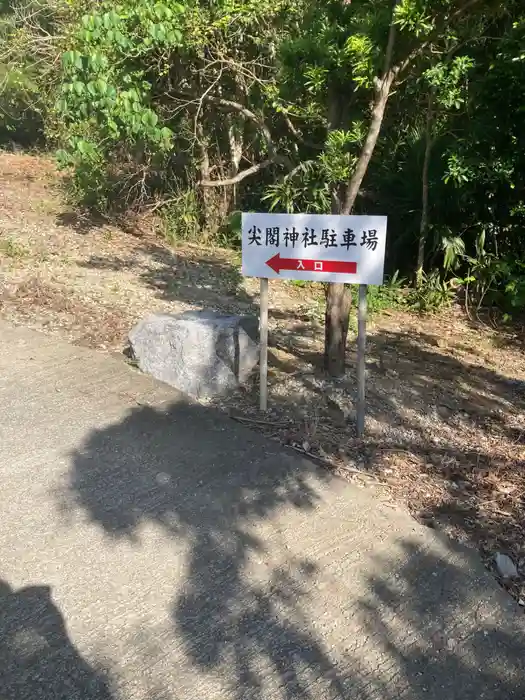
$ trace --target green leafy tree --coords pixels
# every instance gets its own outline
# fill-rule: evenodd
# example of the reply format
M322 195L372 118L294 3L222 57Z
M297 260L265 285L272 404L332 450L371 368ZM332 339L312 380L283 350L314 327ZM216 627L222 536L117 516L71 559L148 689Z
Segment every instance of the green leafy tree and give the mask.
M504 233L490 234L487 245L504 242L508 249L522 213L519 156L503 141L505 128L521 143L519 99L507 87L519 88L524 33L518 4L481 0L369 0L326 0L228 0L148 3L143 0L125 0L119 4L95 3L67 27L60 85L56 93L55 116L63 163L74 166L79 191L92 197L97 206L107 206L117 197L130 206L163 197L174 180L197 190L206 217L221 202L218 219L235 208L267 206L276 211L328 211L341 214L372 209L391 214L391 249L397 248L396 229L408 222L412 262L421 280L425 258L430 266L443 265L453 254L464 262L479 235L480 222L505 222ZM325 363L331 375L343 373L351 297L347 286L327 285ZM521 195L512 197L512 211L502 217L507 191L513 187ZM403 190L407 206L400 207L391 197L392 185ZM433 206L445 191L453 203L446 209ZM513 109L503 122L496 118L504 102ZM407 179L397 174L400 168L411 175Z
M338 157L327 158L319 155L318 162L331 186L332 212L347 215L359 204L358 197L380 135L387 105L393 92L401 86L406 89L419 81L423 72L427 71L427 80L434 81L440 99L458 102L461 97L453 95L458 83L451 78L462 73L464 61L454 63L440 74L437 65L430 63L433 52L450 53L450 46L463 41L491 19L495 3L471 2L402 0L387 7L381 2L327 3L321 7L317 3L305 6L301 23L282 48L281 55L284 79L280 88L283 99L291 101L301 118L309 117L325 129L324 150L333 149L333 132L344 133L346 137L338 139ZM349 290L343 284L332 284L327 286L325 361L328 371L335 375L343 373L350 304ZM335 164L331 172L326 167L329 162Z
M75 10L64 0L6 0L0 3L0 141L9 139L30 145L43 140L48 109L54 84L57 79L56 60L60 52L61 28L72 16Z

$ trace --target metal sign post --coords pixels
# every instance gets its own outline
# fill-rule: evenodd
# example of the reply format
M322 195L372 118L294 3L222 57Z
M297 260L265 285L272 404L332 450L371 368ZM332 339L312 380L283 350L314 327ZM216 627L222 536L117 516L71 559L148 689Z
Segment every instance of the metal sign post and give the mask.
M386 242L387 217L383 216L242 213L242 271L244 276L260 277L260 407L263 412L267 409L268 327L268 279L281 279L360 284L359 297L357 403L357 431L359 436L363 436L365 419L365 357L366 335L366 284L382 285Z
M357 393L356 414L357 434L358 438L362 438L364 434L366 405L365 394L366 372L366 331L367 309L367 285L359 284L358 312L358 328L357 351Z
M267 411L267 391L268 387L267 382L268 354L268 278L260 278L260 318L259 322L260 358L260 411Z

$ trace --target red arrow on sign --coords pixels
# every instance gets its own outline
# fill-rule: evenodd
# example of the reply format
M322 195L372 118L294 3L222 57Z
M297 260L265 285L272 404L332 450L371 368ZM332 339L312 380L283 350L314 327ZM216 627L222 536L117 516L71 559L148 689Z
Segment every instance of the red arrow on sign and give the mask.
M345 261L321 260L282 258L279 252L265 263L274 271L279 275L281 270L338 273L357 274L357 263Z

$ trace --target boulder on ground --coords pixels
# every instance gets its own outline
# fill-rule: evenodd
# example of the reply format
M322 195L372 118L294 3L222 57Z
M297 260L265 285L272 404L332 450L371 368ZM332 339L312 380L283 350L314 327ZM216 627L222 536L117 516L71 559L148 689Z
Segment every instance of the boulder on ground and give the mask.
M228 315L210 311L193 311L180 314L152 314L138 323L129 334L131 351L141 370L197 399L210 398L226 393L245 381L258 361L258 335L257 320L252 317Z

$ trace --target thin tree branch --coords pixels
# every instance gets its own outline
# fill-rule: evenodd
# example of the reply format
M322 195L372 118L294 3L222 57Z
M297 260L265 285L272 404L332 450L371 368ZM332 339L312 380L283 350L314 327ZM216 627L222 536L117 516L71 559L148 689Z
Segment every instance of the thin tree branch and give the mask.
M203 101L213 104L222 109L237 112L256 125L262 134L267 146L269 157L260 163L254 165L238 173L233 177L220 180L209 180L201 181L201 186L210 187L228 186L233 185L256 173L274 163L281 165L289 170L293 170L293 164L290 159L283 155L278 154L276 150L271 132L267 125L256 113L249 109L241 103L235 101L206 94L200 97L195 97L180 92L181 96L193 102L201 103Z
M392 20L389 28L389 32L388 37L383 68L383 81L384 83L391 67L397 30L394 18L396 8L399 3L399 0L395 0L395 1L392 13Z
M323 146L310 141L306 140L295 126L286 112L280 112L289 130L292 135L300 144L305 146L319 151L323 151Z
M392 65L395 41L397 32L395 20L395 10L400 0L395 0L392 12L392 18L389 30L382 77L375 81L375 95L369 130L353 175L347 186L341 213L349 214L353 207L376 145L383 119L391 88L400 72L404 69L432 43L435 33L412 52L400 63ZM481 0L468 0L447 18L445 24L450 24L477 3Z
M247 119L251 121L258 126L269 148L269 153L273 154L275 151L272 135L268 127L262 119L252 111L240 103L235 101L217 97L205 93L202 97L197 97L182 93L178 93L182 96L193 102L199 102L203 101L214 104L220 108L236 112L243 115Z
M425 41L416 48L400 63L393 68L396 75L404 71L415 59L421 55L426 48L433 43L437 36L443 30L443 26L452 22L457 19L474 5L478 4L481 0L467 0L464 5L451 14L441 26Z
M429 91L427 109L425 133L425 146L424 159L421 178L422 188L421 199L422 205L418 246L417 262L415 280L418 287L423 281L425 249L428 227L429 195L429 171L432 148L434 140L432 132L434 113L433 108L434 104L435 88L433 88Z
M246 178L251 176L273 164L275 161L272 157L265 160L246 169L241 171L233 177L220 180L202 180L199 184L204 187L223 187L237 184Z
M194 134L197 139L197 134L196 132L197 128L197 124L199 121L199 117L202 109L202 105L204 101L205 101L209 94L213 89L221 80L223 72L221 68L218 75L211 85L207 88L201 97L199 98L197 112L195 119L195 129Z
M286 124L293 137L302 142L302 136L298 130L296 128L292 122L290 118L286 112L281 113Z
M394 19L395 10L400 0L395 0L392 10L392 17L389 30L382 77L375 82L375 94L369 129L353 174L346 189L340 214L350 214L353 208L374 151L379 135L390 90L396 74L395 70L392 66L392 62L397 29Z

